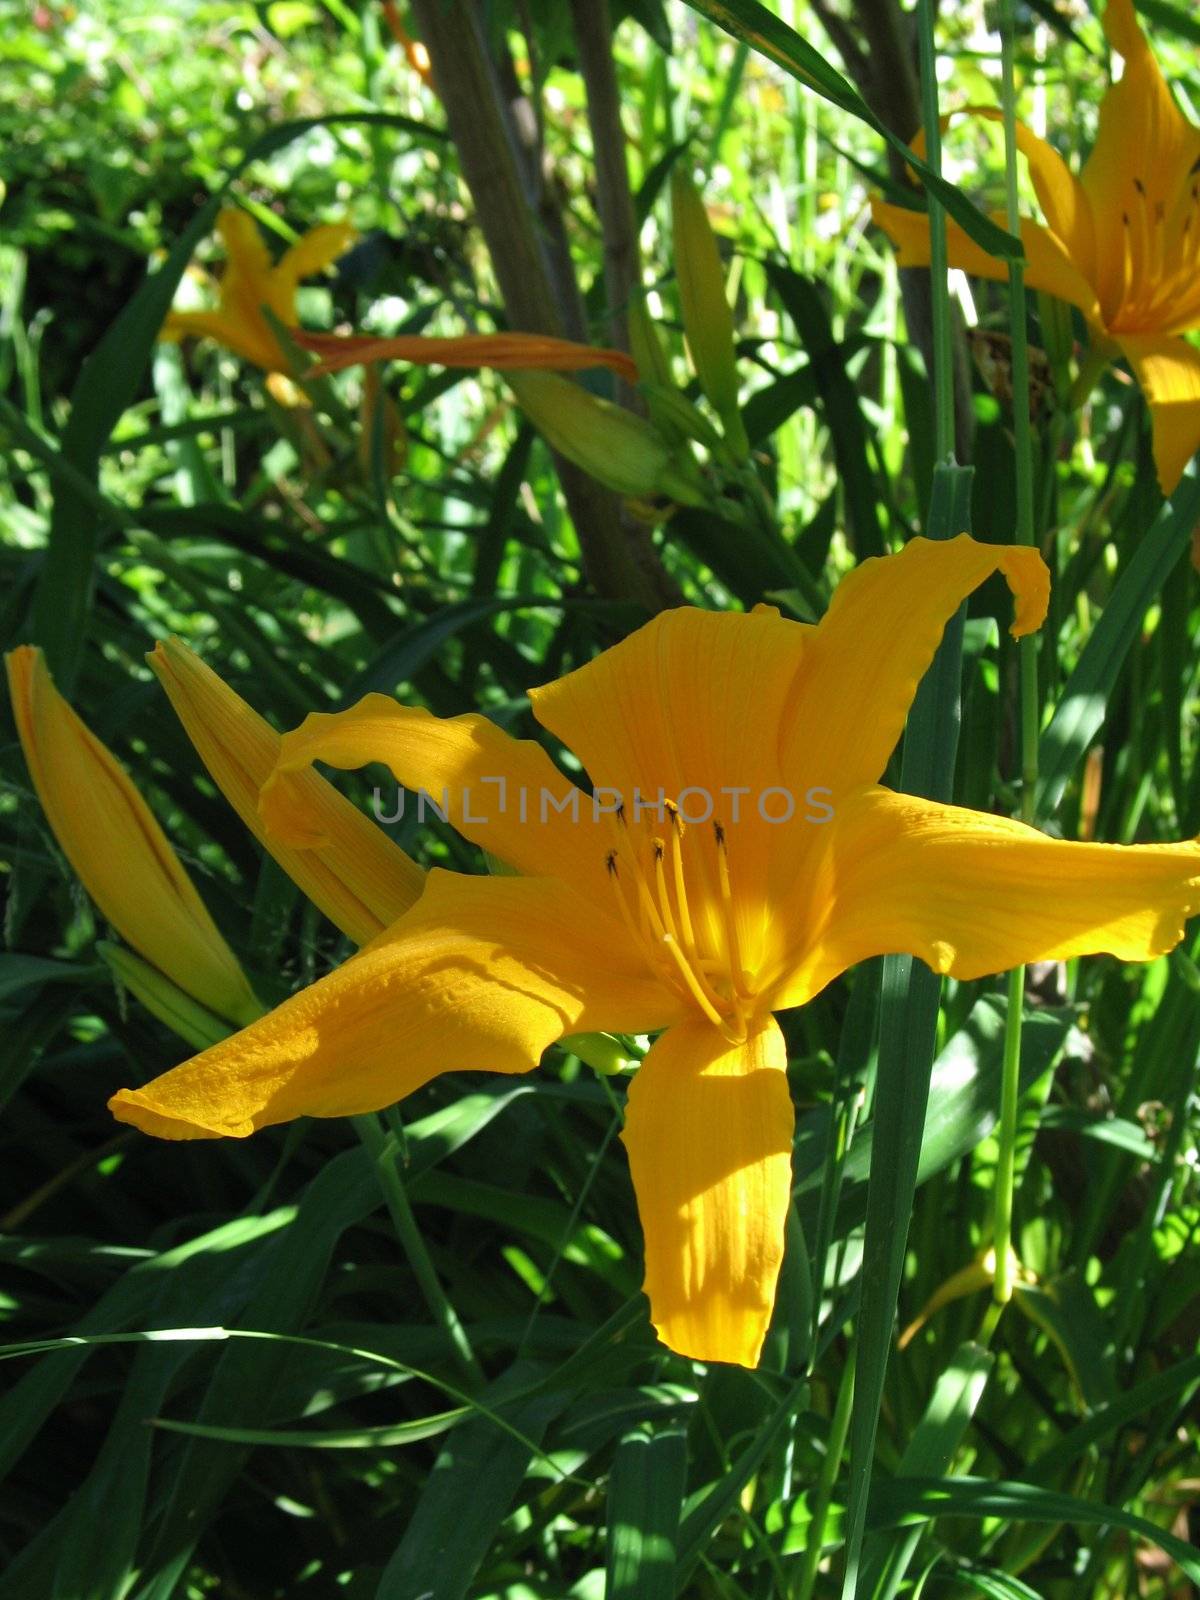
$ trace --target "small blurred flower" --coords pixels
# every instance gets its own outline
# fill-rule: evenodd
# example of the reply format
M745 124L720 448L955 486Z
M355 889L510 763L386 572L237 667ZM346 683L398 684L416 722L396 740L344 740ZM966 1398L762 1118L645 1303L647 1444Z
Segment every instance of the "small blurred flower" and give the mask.
M224 243L229 260L219 285L219 304L214 310L170 312L159 335L163 341L174 342L189 336L209 337L268 373L286 375L292 365L262 308L266 307L285 328L297 327L296 292L300 280L321 273L348 248L356 233L347 223L323 224L308 231L273 264L257 225L246 212L228 207L218 217L217 230Z
M401 47L410 66L426 86L432 86L432 74L429 54L424 44L410 35L402 23L394 0L382 0L382 9L390 31L396 41Z

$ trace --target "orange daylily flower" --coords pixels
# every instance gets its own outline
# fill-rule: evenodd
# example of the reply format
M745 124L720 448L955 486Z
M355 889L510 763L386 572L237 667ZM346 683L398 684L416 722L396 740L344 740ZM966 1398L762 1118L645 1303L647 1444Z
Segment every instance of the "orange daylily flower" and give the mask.
M432 87L432 69L428 51L422 42L413 38L402 23L394 0L382 0L382 7L386 22L393 37L401 47L409 64L426 86Z
M1200 353L1182 334L1200 328L1200 131L1181 114L1142 33L1131 0L1108 0L1102 24L1110 44L1125 60L1123 75L1103 96L1097 140L1077 179L1054 149L1025 126L1017 125L1017 145L1026 158L1046 225L1027 219L1021 224L1028 284L1080 308L1097 346L1111 345L1127 358L1150 404L1156 469L1163 492L1171 494L1200 442ZM930 264L929 222L926 215L875 199L872 213L897 247L901 266ZM986 278L1007 279L1006 263L985 253L954 221L947 221L949 264ZM995 108L972 108L967 113L998 120Z
M915 538L900 555L866 561L842 582L822 622L808 627L764 606L747 615L672 609L578 670L531 693L538 722L577 756L595 784L591 797L568 781L537 742L513 739L478 714L444 719L372 694L346 713L313 715L284 738L259 804L266 826L296 850L323 849L328 829L303 788L314 760L349 769L380 759L408 790L425 790L462 834L521 875L481 877L434 870L417 904L350 961L257 1022L141 1088L120 1091L109 1104L118 1118L164 1138L238 1137L300 1115L352 1115L392 1104L445 1070L529 1071L554 1042L578 1033L661 1033L631 1084L624 1134L645 1237L646 1283L654 1324L667 1346L698 1359L755 1365L771 1318L790 1198L793 1118L784 1039L773 1013L805 1003L851 965L882 952L912 952L940 971L968 980L1026 962L1101 951L1145 961L1174 947L1200 903L1200 844L1113 846L1056 841L1019 822L890 792L878 783L948 618L987 576L1002 571L1016 597L1015 635L1036 630L1047 611L1048 571L1034 549L980 544L965 535L944 543Z
M519 333L474 334L457 337L345 335L298 332L295 342L320 358L311 371L316 376L337 372L359 364L388 360L458 368L488 367L498 370L543 370L578 371L600 366L608 367L634 385L638 380L638 370L630 356L616 349L589 346L556 337Z

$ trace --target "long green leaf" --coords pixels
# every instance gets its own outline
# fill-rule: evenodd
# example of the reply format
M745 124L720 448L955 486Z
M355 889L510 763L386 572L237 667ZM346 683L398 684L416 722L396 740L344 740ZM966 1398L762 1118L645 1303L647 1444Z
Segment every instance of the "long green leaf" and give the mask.
M687 1454L685 1434L674 1428L654 1433L642 1428L622 1438L614 1458L608 1495L608 1543L606 1600L673 1600L676 1592L675 1575L676 1550L686 1474Z
M1053 815L1084 752L1104 722L1108 701L1131 646L1140 633L1142 618L1189 543L1200 514L1200 473L1193 464L1139 543L1133 559L1120 575L1102 615L1060 697L1054 716L1040 738L1037 815Z
M878 1485L873 1494L868 1518L872 1527L894 1527L914 1515L927 1518L951 1515L978 1518L996 1517L1013 1522L1027 1521L1101 1527L1117 1526L1152 1542L1170 1556L1193 1582L1200 1582L1200 1552L1166 1530L1122 1508L1090 1502L1019 1481L991 1481L975 1478L931 1479L899 1478Z
M535 1449L551 1421L564 1409L570 1396L557 1392L539 1395L508 1408L504 1417L528 1443L482 1419L458 1427L436 1460L405 1533L386 1568L376 1592L376 1600L413 1600L416 1596L433 1595L439 1600L462 1600L523 1483ZM483 1393L492 1408L503 1407L505 1390L524 1389L537 1378L532 1368L515 1369Z
M688 5L845 111L869 126L897 150L969 236L991 255L1006 259L1023 257L1022 242L985 216L956 188L915 155L908 143L883 123L853 86L814 48L758 0L687 0Z
M936 1040L941 981L928 967L908 956L888 956L883 963L880 1012L880 1038L860 1306L856 1321L855 1390L851 1428L844 1597L858 1595L859 1562L877 1429L915 1189L917 1185ZM906 791L942 801L950 798L960 722L961 668L965 606L949 625L915 697L904 741L900 786ZM935 469L928 530L932 538L948 538L969 525L971 471L942 463Z

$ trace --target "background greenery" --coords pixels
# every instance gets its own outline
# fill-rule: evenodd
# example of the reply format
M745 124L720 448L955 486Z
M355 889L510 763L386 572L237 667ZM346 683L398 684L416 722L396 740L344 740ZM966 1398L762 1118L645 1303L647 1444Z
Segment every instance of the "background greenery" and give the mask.
M114 987L93 946L103 934L44 824L8 720L0 811L7 951L0 959L3 1316L14 1355L0 1407L0 1595L18 1600L378 1596L383 1600L801 1597L841 1592L846 1501L870 1463L846 1455L854 1359L876 1433L859 1594L1182 1597L1200 1479L1194 1395L1200 1382L1197 945L1142 969L1099 958L1027 975L1015 1245L1029 1279L988 1336L985 1280L933 1312L899 1354L890 1339L989 1244L1005 1002L1003 980L943 985L925 1131L873 1116L880 974L860 968L786 1020L799 1118L794 1215L776 1322L759 1372L694 1366L655 1344L640 1293L640 1236L618 1130L624 1087L557 1053L527 1080L443 1076L391 1115L379 1166L342 1123L303 1123L238 1142L163 1145L111 1123L105 1098L182 1058L185 1048ZM532 734L525 693L643 621L647 599L591 581L548 454L495 376L391 366L385 384L403 426L393 447L360 408L360 373L339 378L313 415L281 409L253 370L215 346L152 347L176 276L184 304L216 259L206 201L228 182L277 247L315 223L349 217L363 238L330 279L301 293L308 325L451 333L505 326L505 309L439 102L373 0L36 4L8 16L0 43L0 530L0 643L46 642L60 686L137 777L263 994L276 997L330 969L348 950L256 847L210 784L142 659L157 637L178 632L280 728L379 688L448 715L480 706L510 729ZM839 574L926 526L935 427L923 353L905 334L904 287L866 209L869 192L898 182L879 133L701 15L743 6L614 4L613 57L647 286L678 384L688 388L665 185L674 162L693 162L727 258L760 510L752 517L638 504L626 520L657 552L659 589L712 608L771 601L804 618L820 612ZM1073 838L1168 840L1200 831L1193 478L1161 512L1142 399L1125 374L1112 370L1078 416L1047 393L1035 418L1037 532L1056 579L1041 655L1043 826ZM571 7L559 0L483 6L487 47L544 140L540 219L560 237L593 342L611 337L594 150ZM1007 597L988 587L967 621L956 800L1012 813L1020 763ZM1108 60L1088 8L1042 2L1017 11L1021 110L1077 165L1091 140ZM970 516L978 537L1009 540L1016 522L1006 345L976 338L958 448L976 466ZM890 115L871 32L883 7L783 4L795 51L874 64L863 90ZM938 19L946 105L997 100L996 18L967 3ZM487 1380L465 1376L427 1310L384 1200L396 1176ZM1198 89L1195 21L1179 6L1144 4L1160 59L1183 96ZM996 135L966 128L948 139L947 172L971 197L1000 201ZM884 1185L920 1151L911 1231L864 1229L869 1170ZM859 1309L864 1248L902 1271L898 1307ZM483 866L456 838L396 831L421 860ZM1003 289L974 285L982 328L1011 332ZM1035 306L1034 345L1056 347ZM371 774L345 786L366 804Z

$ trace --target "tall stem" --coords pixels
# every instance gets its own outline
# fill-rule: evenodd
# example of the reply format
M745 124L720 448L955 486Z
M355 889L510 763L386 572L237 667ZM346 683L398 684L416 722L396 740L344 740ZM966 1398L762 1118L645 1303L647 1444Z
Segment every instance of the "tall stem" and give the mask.
M413 12L430 55L436 87L443 102L458 161L486 242L511 328L559 336L568 331L566 311L556 295L554 276L528 179L500 93L476 0L447 5L441 0L414 0ZM678 596L644 528L622 517L618 499L575 465L556 456L556 466L579 541L589 581L602 597L631 600L653 612L678 602Z
M931 194L928 198L930 220L934 407L935 411L935 459L945 463L953 454L955 445L952 329L948 282L948 262L946 217L941 203ZM925 131L928 164L938 173L941 169L941 134L934 36L933 0L919 0L917 9L922 117Z
M936 1042L941 980L930 968L908 956L886 956L882 962L878 1062L873 1122L876 1130L868 1189L860 1304L855 1327L855 1392L852 1400L842 1600L861 1600L860 1573L869 1489L920 1155ZM900 776L901 791L943 802L951 800L960 720L964 605L950 621L912 704L904 740ZM953 365L944 213L931 194L933 345L936 457L926 529L929 538L949 539L970 526L971 469L959 467L954 458ZM941 169L933 0L920 0L917 9L922 98L931 167Z
M474 1390L484 1387L485 1378L472 1349L467 1333L441 1285L413 1215L406 1191L396 1166L394 1148L374 1114L364 1114L350 1119L376 1170L385 1201L399 1240L431 1314L445 1336L469 1387Z
M1025 968L1019 967L1010 972L1003 1058L998 1161L995 1183L993 1239L995 1254L994 1298L999 1306L1008 1302L1013 1291L1010 1261ZM1016 541L1027 546L1035 543L1033 499L1033 453L1029 398L1029 375L1023 262L1008 260L1012 346L1013 427L1016 486ZM1019 642L1020 714L1022 777L1021 818L1028 823L1033 821L1037 777L1039 716L1037 635L1029 635ZM1004 0L1001 18L1002 105L1005 142L1006 218L1010 232L1019 233L1014 58L1014 0Z

